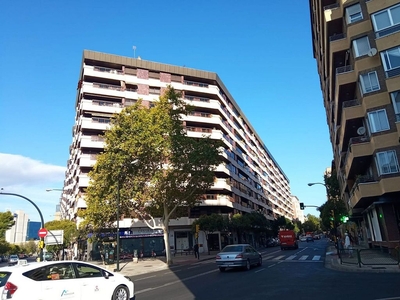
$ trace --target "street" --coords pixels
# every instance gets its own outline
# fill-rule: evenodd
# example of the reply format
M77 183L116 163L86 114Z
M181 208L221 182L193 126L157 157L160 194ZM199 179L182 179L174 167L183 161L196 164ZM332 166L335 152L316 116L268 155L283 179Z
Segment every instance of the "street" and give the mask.
M327 243L324 239L309 243L301 242L299 249L281 251L279 247L263 249L263 266L255 267L248 271L230 269L223 273L218 270L213 260L172 266L170 269L131 277L135 284L136 295L137 299L186 299L265 299L269 298L276 299L365 299L400 299L400 293L397 286L399 279L399 273L367 273L341 272L325 268L324 263Z

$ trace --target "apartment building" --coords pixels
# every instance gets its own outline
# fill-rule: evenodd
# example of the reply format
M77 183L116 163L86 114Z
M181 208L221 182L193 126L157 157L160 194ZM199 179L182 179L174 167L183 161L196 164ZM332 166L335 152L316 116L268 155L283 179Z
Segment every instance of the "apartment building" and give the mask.
M6 241L12 244L21 244L27 241L27 237L29 218L28 216L25 212L21 210L16 210L14 214L14 224L10 229L6 230L5 237Z
M360 227L360 240L372 246L396 247L400 238L400 177L399 168L400 144L400 0L309 0L310 7L313 53L316 59L334 156L334 166L337 172L341 190L341 195L348 207L351 217Z
M84 50L77 90L75 123L72 129L72 140L60 208L62 217L80 222L76 212L86 207L84 195L89 182L88 173L96 161L97 155L104 150L104 141L102 136L109 128L112 115L119 112L125 107L132 105L140 98L149 108L156 101L168 84L181 92L185 101L195 107L194 111L184 119L188 135L195 138L200 138L205 134L214 139L220 139L225 143L224 162L215 171L216 178L213 187L208 191L200 205L193 208L187 218L171 221L171 231L174 236L171 245L179 244L189 248L192 238L190 224L202 214L219 213L223 214L248 213L252 211L260 211L270 220L282 215L292 220L294 215L290 191L289 180L271 154L216 73L209 72L137 59ZM120 222L124 237L146 236L161 237L162 233L149 230L144 224L138 222L133 225L129 218Z

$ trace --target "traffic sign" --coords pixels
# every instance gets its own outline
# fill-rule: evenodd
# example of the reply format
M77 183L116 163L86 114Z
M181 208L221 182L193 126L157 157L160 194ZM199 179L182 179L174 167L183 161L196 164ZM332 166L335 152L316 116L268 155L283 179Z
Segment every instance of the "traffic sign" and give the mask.
M48 233L47 229L43 228L41 228L38 232L39 237L42 238L46 237L46 236Z

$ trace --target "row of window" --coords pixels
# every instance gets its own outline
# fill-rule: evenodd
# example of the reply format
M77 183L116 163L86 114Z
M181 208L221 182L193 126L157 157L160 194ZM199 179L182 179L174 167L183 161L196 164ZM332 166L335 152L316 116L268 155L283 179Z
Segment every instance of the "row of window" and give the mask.
M398 4L393 6L375 13L371 15L372 23L377 37L381 37L392 33L400 30L400 4ZM362 12L361 7L359 3L346 7L346 11L345 15L347 24L355 23L364 19Z

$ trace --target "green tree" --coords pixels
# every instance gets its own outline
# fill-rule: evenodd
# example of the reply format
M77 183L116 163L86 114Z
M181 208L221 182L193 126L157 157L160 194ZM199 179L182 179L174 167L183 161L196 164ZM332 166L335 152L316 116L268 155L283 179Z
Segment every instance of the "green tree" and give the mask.
M54 220L45 223L45 228L49 231L48 235L51 236L51 231L54 230L63 230L63 241L57 241L60 243L57 245L47 245L46 248L48 251L54 253L52 254L57 254L57 251L61 250L66 247L68 246L77 239L78 235L78 231L75 222L70 220Z
M5 232L9 229L14 225L14 218L13 214L9 211L5 211L7 212L0 212L0 240L4 240L5 238Z
M347 215L347 211L345 203L341 199L340 188L338 180L336 171L332 170L331 174L329 176L327 175L324 176L324 180L327 192L328 198L326 202L317 209L320 211L321 227L323 230L332 229L331 223L332 213L333 211L334 219L334 225L338 226L341 222L340 217Z
M317 217L310 214L309 214L306 216L307 220L303 224L304 231L307 232L314 232L320 230L320 219Z
M87 190L86 198L87 208L81 215L84 219L83 226L98 230L103 227L111 227L116 219L116 202L119 198L119 208L123 215L139 217L152 229L162 229L164 233L164 240L166 249L167 263L172 264L169 242L169 219L179 217L182 212L187 213L188 209L198 204L204 194L213 185L215 168L224 160L220 154L223 144L221 140L213 140L207 136L198 139L187 136L181 115L187 115L193 110L181 98L181 94L175 91L172 87L168 87L160 98L150 108L144 105L140 100L134 105L125 109L112 120L110 130L105 133L105 148L104 153L100 154L94 167L90 173L91 181ZM158 216L161 222L155 221Z
M33 254L37 252L37 248L38 248L34 240L29 240L28 242L24 243L24 247L25 251L23 251L27 254Z
M215 214L208 215L204 215L200 216L200 218L194 221L192 227L192 231L196 232L196 225L199 225L199 229L204 232L206 237L208 248L208 254L210 253L208 239L210 234L215 233L213 232L221 231L225 229L225 224L223 216L219 214Z

